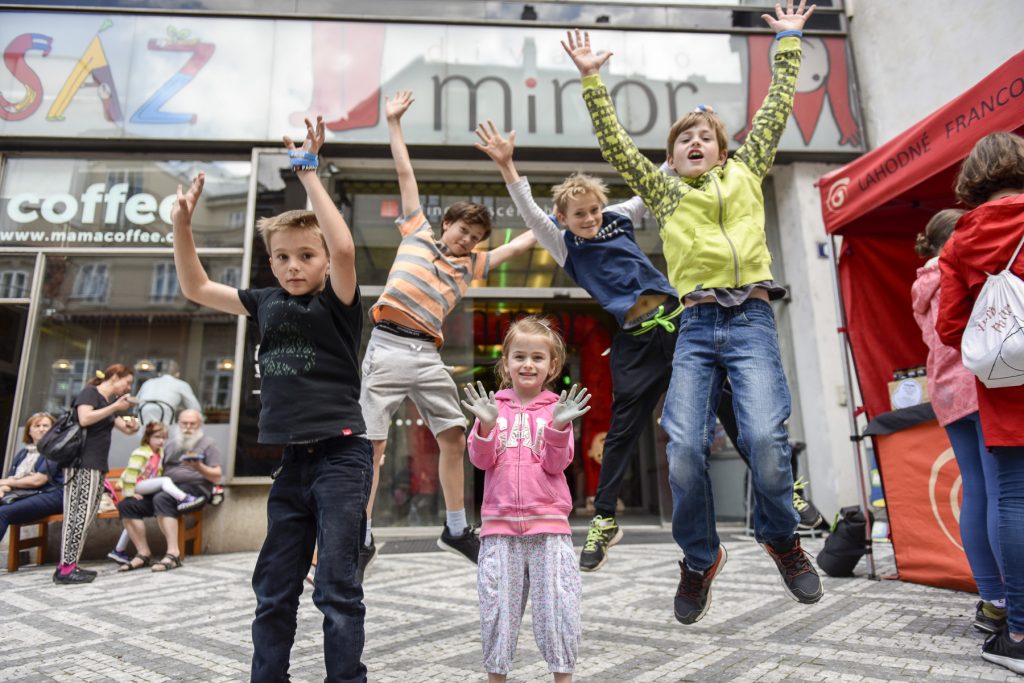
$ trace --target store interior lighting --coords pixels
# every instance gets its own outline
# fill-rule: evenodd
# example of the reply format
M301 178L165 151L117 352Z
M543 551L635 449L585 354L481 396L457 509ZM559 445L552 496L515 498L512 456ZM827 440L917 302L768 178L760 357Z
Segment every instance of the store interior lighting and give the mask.
M218 361L217 369L223 371L228 371L233 370L235 365L233 359L229 358L223 358Z
M72 362L66 358L62 357L55 360L52 364L52 369L60 371L66 371L70 370L72 366Z
M155 362L149 359L145 358L139 360L135 363L134 368L137 372L151 372L155 370L156 367Z

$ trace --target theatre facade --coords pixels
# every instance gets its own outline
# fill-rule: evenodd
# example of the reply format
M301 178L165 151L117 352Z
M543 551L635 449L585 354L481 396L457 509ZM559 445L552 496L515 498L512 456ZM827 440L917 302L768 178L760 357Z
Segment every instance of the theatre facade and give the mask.
M426 213L439 231L443 208L458 199L484 203L496 216L491 248L509 240L523 228L494 165L473 147L476 122L491 119L503 131L515 130L520 171L529 177L540 205L549 207L550 187L578 168L607 179L614 201L631 192L600 158L574 68L561 49L559 27L513 16L404 21L368 17L239 16L63 8L58 11L0 11L0 40L7 68L0 68L0 306L3 333L0 402L6 469L29 414L64 411L95 371L117 361L135 368L136 385L176 365L203 405L206 428L224 450L225 503L207 517L207 549L223 552L257 547L263 535L263 506L281 448L258 444L256 423L260 405L257 333L249 321L195 305L182 297L173 264L170 212L176 189L204 171L207 183L193 221L198 253L212 279L238 288L273 285L265 248L253 232L256 219L306 205L304 193L290 172L280 136L302 137L302 118L323 114L329 133L319 177L353 229L363 306L368 309L382 292L400 237L393 222L401 209L383 115L384 98L399 90L412 89L416 101L403 120ZM671 121L700 104L711 104L724 119L735 151L769 86L772 34L742 23L677 31L614 20L591 25L593 44L615 52L605 76L625 127L654 162L661 162ZM612 399L607 358L615 323L539 247L476 282L446 323L444 357L456 381L495 384L493 368L508 321L531 312L554 317L570 348L561 383L582 382L594 392L593 410L577 424L576 459L567 473L581 520L596 483ZM815 310L795 314L790 304L809 294L789 272L790 259L819 259L802 234L785 229L783 202L823 164L844 162L865 149L842 14L825 9L826 28L808 32L793 116L782 140L775 171L765 183L767 231L777 281L790 286L791 297L775 304L794 401L791 437L807 441L799 374L800 338ZM411 402L394 415L373 526L438 526L444 519L435 444ZM621 498L627 519L658 524L670 516L663 436L654 414L634 456ZM719 429L712 461L720 516L744 516L743 467ZM657 225L649 218L637 226L636 239L659 267L665 267ZM137 439L114 433L110 467L123 467ZM482 476L467 463L466 505L475 509L482 494Z

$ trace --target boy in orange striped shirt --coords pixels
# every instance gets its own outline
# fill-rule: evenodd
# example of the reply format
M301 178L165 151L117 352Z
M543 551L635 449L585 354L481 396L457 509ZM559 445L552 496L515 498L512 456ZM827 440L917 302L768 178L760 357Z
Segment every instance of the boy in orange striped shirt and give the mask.
M439 353L444 319L460 301L472 280L485 279L490 268L528 251L537 243L530 230L490 252L472 250L491 235L490 211L482 205L461 201L448 208L442 220L442 236L438 241L421 208L418 187L400 125L401 117L413 102L411 92L404 91L387 100L385 107L391 146L402 198L402 216L396 221L403 236L383 293L370 311L374 326L362 365L361 407L374 455L374 478L367 509L367 528L360 559L360 577L376 554L370 522L392 414L408 396L437 440L440 451L439 476L446 507L446 524L437 544L476 563L479 549L477 533L468 524L464 508L464 463L466 422L460 404L456 386Z

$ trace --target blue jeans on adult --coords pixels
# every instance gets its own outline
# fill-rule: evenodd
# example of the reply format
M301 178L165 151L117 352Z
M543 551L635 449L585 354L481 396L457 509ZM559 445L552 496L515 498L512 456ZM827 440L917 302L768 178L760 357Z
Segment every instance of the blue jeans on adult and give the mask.
M1024 634L1024 446L1011 447L993 447L992 452L996 458L999 489L999 541L1004 571L1004 582L1007 602L1009 630L1016 634Z
M58 488L27 497L8 504L0 504L0 540L4 539L5 534L10 524L20 524L34 521L50 515L63 513L63 490Z
M961 474L963 497L960 514L960 534L964 549L981 598L987 601L1001 600L1005 597L1002 575L1000 551L998 536L998 486L997 459L985 448L978 411L950 423L945 427Z
M720 541L716 528L712 487L708 472L708 459L715 432L715 417L724 381L731 380L740 447L749 454L754 503L754 530L758 542L781 543L793 537L800 519L793 506L793 481L788 436L784 423L791 411L790 395L782 366L773 311L767 302L750 298L741 305L727 308L711 303L687 307L680 319L680 330L673 361L672 375L661 423L669 438L667 447L670 485L673 498L673 538L684 551L686 564L693 570L704 571L712 566L716 558Z
M313 600L324 615L324 652L328 681L342 683L366 681L366 667L360 662L365 640L363 590L357 579L358 556L365 526L365 511L372 479L372 450L369 441L361 437L336 437L319 442L286 446L281 467L268 497L268 531L251 580L258 601L252 632L254 650L251 679L260 683L287 681L290 654L296 631L299 599L316 545L320 549Z

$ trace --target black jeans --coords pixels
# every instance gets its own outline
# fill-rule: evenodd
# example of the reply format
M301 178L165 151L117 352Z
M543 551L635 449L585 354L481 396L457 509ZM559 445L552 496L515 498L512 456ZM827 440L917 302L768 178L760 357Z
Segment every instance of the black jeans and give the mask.
M618 497L624 476L641 435L661 397L667 390L671 376L673 358L678 332L668 332L659 325L645 333L636 336L621 331L614 337L610 357L613 391L612 417L604 448L599 480L594 502L595 514L614 517ZM732 405L732 396L727 381L718 410L718 416L730 440L746 461L746 457L737 445L737 425Z
M320 549L313 601L324 615L324 650L328 682L343 683L366 681L367 668L360 662L365 637L363 591L356 578L359 550L365 527L365 511L372 479L372 449L369 441L361 437L335 437L317 443L288 445L268 498L268 531L251 580L258 603L252 627L253 653L251 680L259 683L288 681L289 656L296 632L298 603L315 545Z

